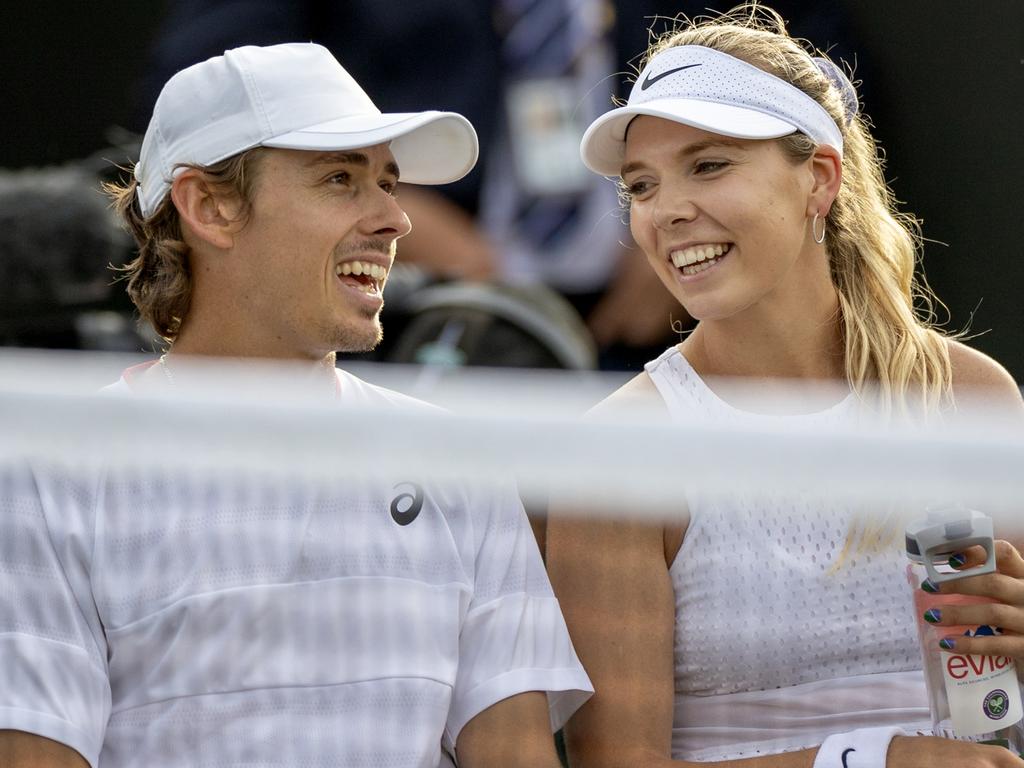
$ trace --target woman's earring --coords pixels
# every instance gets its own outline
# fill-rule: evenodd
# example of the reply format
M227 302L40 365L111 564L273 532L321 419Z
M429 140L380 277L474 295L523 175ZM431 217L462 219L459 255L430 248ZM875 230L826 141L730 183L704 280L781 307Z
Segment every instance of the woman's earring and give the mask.
M690 332L684 326L683 322L678 319L674 319L670 312L670 326L673 332L679 336L681 341L685 339L683 338Z
M821 218L819 212L816 212L812 221L812 233L815 243L819 244L823 243L825 238L826 222L825 218ZM822 228L820 238L817 234L817 223L820 217L822 221Z

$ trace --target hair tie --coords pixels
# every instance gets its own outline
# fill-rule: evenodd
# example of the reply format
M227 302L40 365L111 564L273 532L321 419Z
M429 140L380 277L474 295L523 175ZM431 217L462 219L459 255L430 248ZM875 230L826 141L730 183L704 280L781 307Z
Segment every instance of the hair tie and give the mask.
M847 127L859 111L859 102L856 89L841 68L827 58L813 56L812 60L823 75L839 90L844 107L845 123Z

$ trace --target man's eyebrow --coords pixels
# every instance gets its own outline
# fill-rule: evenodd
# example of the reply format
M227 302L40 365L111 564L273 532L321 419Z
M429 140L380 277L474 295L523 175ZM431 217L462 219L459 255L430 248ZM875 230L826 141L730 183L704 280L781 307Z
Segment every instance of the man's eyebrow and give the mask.
M325 152L316 154L305 165L311 168L323 165L350 164L368 168L370 163L369 158L366 154L359 152ZM397 178L401 176L398 164L392 161L385 166L385 171Z
M677 159L681 160L685 160L693 155L705 150L718 147L723 147L733 149L746 149L744 142L724 137L719 138L709 139L693 143L686 146L677 153ZM620 170L620 176L624 176L630 172L639 169L645 165L641 162L626 163Z
M357 152L326 152L322 153L315 153L311 159L305 164L309 167L314 167L319 165L323 165L343 163L364 166L369 166L369 159L367 155Z

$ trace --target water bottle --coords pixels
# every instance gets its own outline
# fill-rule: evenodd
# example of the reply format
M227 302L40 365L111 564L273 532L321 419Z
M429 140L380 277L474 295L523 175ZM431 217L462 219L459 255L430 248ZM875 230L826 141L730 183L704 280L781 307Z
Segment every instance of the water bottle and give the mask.
M914 596L914 605L934 735L977 742L999 744L1019 754L1024 752L1024 708L1014 661L1010 657L970 655L939 649L939 640L948 635L989 635L999 633L994 627L934 626L923 619L928 609L963 604L994 601L986 598L927 592L920 587L926 577L935 585L996 570L992 520L980 512L958 505L929 508L925 518L909 525L906 530L906 550L911 561L906 570ZM988 555L985 564L959 571L948 565L950 556L974 545L983 547Z

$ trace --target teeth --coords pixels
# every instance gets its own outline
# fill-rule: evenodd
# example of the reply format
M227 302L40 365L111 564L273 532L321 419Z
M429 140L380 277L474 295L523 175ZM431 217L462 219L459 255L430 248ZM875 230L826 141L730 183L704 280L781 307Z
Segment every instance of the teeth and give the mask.
M387 270L383 267L379 265L370 263L365 263L358 261L353 261L340 264L335 268L338 275L351 275L358 276L365 275L377 281L382 280L386 275Z
M729 248L729 244L711 244L695 246L679 251L675 251L671 252L670 257L673 263L678 269L699 262L708 261L726 252Z
M356 283L353 287L366 294L380 295L382 283L387 274L387 269L377 264L353 261L337 264L336 271L337 276L365 276L371 279L365 283Z
M719 259L716 257L709 260L702 261L698 263L687 265L682 268L683 275L694 275L706 270L718 262Z

